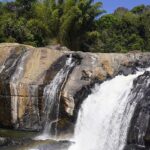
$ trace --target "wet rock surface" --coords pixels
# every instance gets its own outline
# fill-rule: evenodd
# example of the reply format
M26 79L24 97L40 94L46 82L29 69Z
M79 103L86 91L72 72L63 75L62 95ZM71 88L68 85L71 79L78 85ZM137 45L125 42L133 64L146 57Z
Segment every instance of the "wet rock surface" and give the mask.
M150 147L141 146L135 145L130 145L126 146L124 150L149 150L150 148Z
M131 92L133 96L132 97L130 103L135 103L136 105L136 107L133 115L131 120L130 127L128 130L128 134L127 143L129 145L135 145L133 146L128 146L130 147L134 147L129 149L135 149L137 148L135 147L140 147L136 149L141 149L147 150L150 149L150 137L149 139L150 133L150 72L148 71L147 70L144 74L139 76L134 82L133 88Z

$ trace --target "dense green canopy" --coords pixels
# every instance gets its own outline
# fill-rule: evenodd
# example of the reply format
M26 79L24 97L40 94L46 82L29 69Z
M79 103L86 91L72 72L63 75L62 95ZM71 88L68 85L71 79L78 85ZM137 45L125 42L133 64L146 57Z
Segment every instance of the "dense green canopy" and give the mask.
M135 7L131 10L121 7L116 9L113 14L106 14L101 16L105 11L101 9L102 3L98 2L94 3L93 0L29 0L15 0L17 1L4 3L5 2L0 2L0 42L16 42L28 44L35 46L45 46L51 44L60 44L66 46L72 50L77 50L97 52L125 52L133 50L150 51L150 6L143 5Z

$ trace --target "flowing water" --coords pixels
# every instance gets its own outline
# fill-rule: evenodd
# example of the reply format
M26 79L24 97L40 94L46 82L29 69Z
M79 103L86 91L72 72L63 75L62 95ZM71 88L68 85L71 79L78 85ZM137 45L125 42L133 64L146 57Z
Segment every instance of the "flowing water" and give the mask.
M50 83L50 84L45 87L44 89L44 93L45 105L45 109L44 111L46 115L46 121L44 129L43 134L37 137L36 138L36 139L45 140L51 138L52 138L51 133L51 127L54 122L56 124L55 131L55 136L57 136L57 123L59 115L59 105L60 95L59 91L61 91L61 89L67 78L71 69L74 67L75 63L72 59L72 55L70 55L70 56L67 60L65 66L58 72L54 78ZM55 109L55 114L55 118L52 117L52 110ZM54 105L56 105L56 106L54 109Z
M73 139L72 139L75 143L70 146L69 150L123 150L124 146L125 146L126 142L127 133L131 118L133 114L134 110L136 106L136 102L134 102L130 103L131 98L132 96L131 91L133 83L133 80L138 76L144 72L137 72L136 74L132 75L125 76L121 75L117 76L113 79L105 82L100 85L95 86L95 87L92 92L83 103L81 107L79 112L75 130L75 134Z

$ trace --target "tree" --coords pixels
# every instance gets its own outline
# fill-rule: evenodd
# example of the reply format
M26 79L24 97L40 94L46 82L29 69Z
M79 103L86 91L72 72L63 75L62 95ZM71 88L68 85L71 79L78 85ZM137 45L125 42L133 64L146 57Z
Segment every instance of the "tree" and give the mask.
M99 2L95 3L94 4L92 0L87 0L75 1L75 5L71 5L73 4L68 0L64 5L65 10L63 15L60 21L60 28L59 39L61 43L67 46L71 49L76 50L85 50L89 47L86 47L87 43L86 42L88 37L87 36L89 32L93 32L96 20L96 16L97 17L103 13L104 12L100 9L102 5L103 4ZM67 6L69 6L71 7L69 10Z
M32 19L28 21L27 26L28 30L30 30L32 37L33 35L33 40L30 41L32 42L36 45L34 46L43 46L47 44L48 42L48 34L49 30L48 32L48 27L39 20L33 19Z
M130 11L136 14L140 14L144 13L146 6L144 5L140 5L135 7Z
M11 38L12 41L11 42L25 43L26 42L32 40L32 36L26 26L26 20L24 18L20 18L16 20L15 18L8 18L3 24L2 28L3 34L5 37L5 41L7 42L8 40L8 43Z

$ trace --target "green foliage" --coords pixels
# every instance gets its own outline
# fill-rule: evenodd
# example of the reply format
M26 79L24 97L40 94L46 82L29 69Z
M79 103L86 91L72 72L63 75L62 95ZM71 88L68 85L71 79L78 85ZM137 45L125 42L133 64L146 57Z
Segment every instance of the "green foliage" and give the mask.
M39 20L33 19L32 19L28 21L27 24L27 29L30 30L31 40L27 40L30 41L34 42L32 43L35 43L36 46L43 46L47 44L47 38L45 37L48 37L48 27ZM32 35L33 37L33 41L32 40Z
M146 51L150 51L150 11L149 6L142 6L144 5L133 8L131 11L127 11L126 9L122 8L117 9L114 14L111 14L105 15L98 20L97 25L98 30L101 34L99 40L101 44L101 48L100 51L105 52L125 52L135 50Z
M3 42L15 42L24 43L25 41L29 41L33 38L32 37L30 33L30 30L27 29L26 24L26 20L23 18L21 18L17 19L13 16L6 15L1 18L2 23L0 29L1 27L1 34L3 38L0 40Z
M32 16L34 12L32 11L34 11L33 8L33 7L37 0L16 0L16 12L18 16L19 17L23 17L23 16L27 18L32 17Z
M131 11L132 12L136 14L142 14L144 11L146 7L145 5L142 5L134 7Z
M98 2L94 3L94 0L52 0L17 0L12 2L0 2L0 42L16 42L34 45L35 46L45 46L52 43L59 44L66 46L72 50L78 50L96 52L126 52L134 50L150 51L150 7L148 4L147 6L143 5L137 6L130 10L123 7L120 7L115 10L113 14L107 14L100 17L101 14L105 12L105 11L101 9L102 3Z

